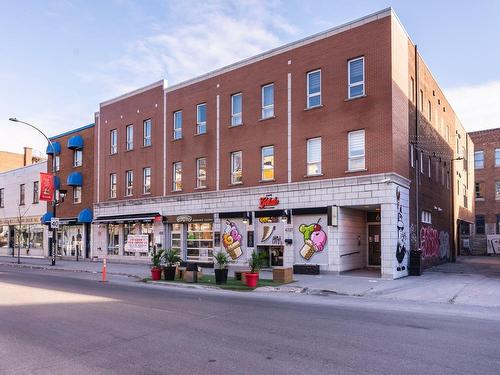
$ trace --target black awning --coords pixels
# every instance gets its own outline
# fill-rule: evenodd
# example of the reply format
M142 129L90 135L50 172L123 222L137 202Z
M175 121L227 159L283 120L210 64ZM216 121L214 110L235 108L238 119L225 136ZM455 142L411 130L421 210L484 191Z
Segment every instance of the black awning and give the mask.
M255 216L256 218L265 217L278 217L285 216L285 211L283 210L264 210L262 211L255 211Z
M220 219L237 218L243 218L248 216L248 212L244 211L239 211L235 212L222 212L218 214L218 215Z
M94 219L93 223L112 223L133 222L139 221L146 222L151 222L157 217L162 215L158 212L154 212L152 213L142 213L122 215L103 216L99 216ZM162 219L163 221L163 216Z
M308 215L327 214L328 212L328 208L326 207L313 207L309 208L305 208L293 209L291 210L293 215Z

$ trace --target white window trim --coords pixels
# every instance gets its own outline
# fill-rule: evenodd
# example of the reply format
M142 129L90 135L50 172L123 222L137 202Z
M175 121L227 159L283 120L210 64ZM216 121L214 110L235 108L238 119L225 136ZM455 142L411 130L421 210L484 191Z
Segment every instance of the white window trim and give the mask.
M423 158L424 154L423 156L423 151L420 151L420 171L423 175L424 173L424 165Z
M410 159L411 159L410 163L412 168L416 167L415 166L415 148L413 144L410 144Z
M79 149L75 149L73 153L73 167L79 167L83 165L83 151ZM79 154L82 156L78 159L77 160L77 155Z
M427 224L432 224L432 214L431 212L426 210L422 210L421 215L421 222Z
M321 69L316 69L318 70L311 71L307 73L306 80L307 86L306 90L307 98L307 102L306 104L308 109L318 107L322 105L322 96L321 98L322 90L322 78ZM312 74L316 73L319 72L320 79L319 82L319 92L317 93L310 94L309 91L309 76ZM319 96L319 104L311 106L310 105L309 106L310 98L317 97L315 96Z
M143 147L147 147L151 146L152 142L152 121L151 119L147 119L143 121ZM149 136L146 135L146 124L149 124Z
M230 164L231 180L231 184L242 184L243 174L242 151L234 151L236 152L231 152L230 157ZM233 168L234 166L234 158L238 153L240 156L240 161L241 177L241 181L237 181L235 178L236 172Z
M151 167L146 167L144 168L143 169L143 193L144 195L149 194L151 194ZM148 184L147 186L146 184L146 171L149 170L149 191L147 191Z
M360 57L348 60L348 98L351 99L364 96L365 94L365 65L364 56L363 56L361 57ZM360 60L362 60L363 64L362 65L363 77L362 81L357 82L352 84L350 82L350 78L351 74L350 69L350 65L353 61L354 62ZM353 96L351 96L351 88L354 87L359 86L361 85L363 89L361 94Z
M484 154L484 150L478 150L474 152L474 169L484 169L485 159ZM476 164L476 154L481 154L482 156L482 165L477 167Z
M199 103L201 104L197 104L196 110L197 118L197 123L196 134L205 134L207 131L206 122L206 117L205 120L205 121L200 121L199 116L199 109L201 106L205 106L205 116L207 115L207 110L206 112L207 107L206 103ZM200 127L203 126L204 126L205 130L204 132L200 132Z
M117 154L118 150L118 133L117 129L114 129L110 130L110 154L112 155Z
M134 148L134 129L133 124L131 124L126 126L126 150L129 151L133 150ZM131 130L130 137L129 139L129 130Z
M172 191L182 191L182 162L178 161L180 162L174 162L173 165L173 171L172 169L173 176L172 174L173 180L172 178L173 183L172 187ZM177 175L176 170L177 172L177 166L180 166L180 174L179 172L180 177L179 180L176 179ZM179 184L179 188L178 189L177 184Z
M317 176L322 175L322 138L320 137L313 137L315 138L311 138L307 139L306 144L306 175L309 176ZM315 140L319 140L320 146L319 160L310 160L309 149L309 142L311 142ZM310 174L309 171L309 166L315 164L319 164L319 171L318 173Z
M274 83L270 83L263 86L262 85L261 92L261 118L264 119L270 118L274 117ZM272 87L273 95L273 103L266 106L264 103L265 101L265 94L264 96L265 88ZM266 116L266 110L269 110L272 109L272 114Z
M352 131L348 132L348 170L350 171L354 171L365 170L366 168L366 133L364 129L359 129L361 130ZM362 133L363 135L364 144L363 151L363 155L352 156L351 153L351 134ZM359 159L363 159L363 166L359 168L352 168L350 167L351 161L357 160Z
M180 111L175 111L173 114L173 139L175 140L182 139L183 135L183 125L182 110L178 110ZM179 128L176 128L177 124L176 119L176 115L179 114L180 114L181 117L180 126ZM177 137L176 135L178 131L181 134Z
M80 204L82 201L82 190L81 186L75 186L73 189L73 203L76 204ZM79 194L76 193L79 191ZM78 201L77 199L78 197Z
M109 195L110 193L110 198L116 198L117 196L117 174L115 173L111 173L109 179L110 184L110 188ZM114 178L114 183L113 181Z
M497 150L500 154L500 148L495 148L494 154L495 156L495 167L500 167L500 157L498 160L496 156Z
M202 157L203 158L197 158L196 161L196 181L197 179L196 186L198 188L206 188L206 172L207 165L206 158ZM200 176L201 176L200 173L201 169L200 168L200 164L201 160L205 160L205 175L202 179Z
M243 124L243 119L242 115L243 107L243 96L241 92L234 94L231 95L231 126L239 126ZM234 98L238 97L239 95L241 98L241 111L237 113L234 112ZM241 118L239 123L233 123L233 119L237 118L237 117Z
M128 170L125 174L126 174L125 183L125 196L133 196L133 172L132 170ZM129 174L130 176L130 187L129 184Z
M274 157L275 156L274 149L274 145L269 145L271 146L265 146L261 148L261 180L264 181L272 181L274 180L274 168L275 170L274 164L275 166ZM266 150L267 149L272 149L272 154L273 162L272 167L268 167L266 168L264 164L264 150ZM272 174L273 176L270 178L265 178L264 175L264 171L270 169L272 170Z
M428 160L428 177L430 180L431 176L431 158L429 155Z

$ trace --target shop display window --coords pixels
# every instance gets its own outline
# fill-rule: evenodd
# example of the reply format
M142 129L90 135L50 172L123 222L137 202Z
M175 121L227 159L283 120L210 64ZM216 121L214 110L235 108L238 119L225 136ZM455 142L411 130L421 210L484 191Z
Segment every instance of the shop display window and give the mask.
M199 261L204 262L209 262L213 261L213 232L212 223L189 223L187 226L187 245L186 250L187 256L187 260Z

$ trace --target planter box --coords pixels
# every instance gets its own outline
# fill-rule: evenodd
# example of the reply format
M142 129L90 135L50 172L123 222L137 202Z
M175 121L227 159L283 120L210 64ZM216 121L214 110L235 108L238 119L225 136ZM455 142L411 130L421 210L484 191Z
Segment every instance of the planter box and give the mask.
M289 283L293 281L293 268L289 267L273 267L273 280L274 282L283 283Z

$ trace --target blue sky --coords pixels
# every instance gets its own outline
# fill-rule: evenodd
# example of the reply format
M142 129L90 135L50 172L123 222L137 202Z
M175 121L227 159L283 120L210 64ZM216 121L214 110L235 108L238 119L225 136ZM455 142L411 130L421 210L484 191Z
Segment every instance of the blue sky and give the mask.
M0 128L4 136L0 136L0 150L21 151L24 144L42 150L45 144L38 134L6 120L13 116L38 125L51 136L92 122L99 103L125 92L164 78L172 84L286 43L388 7L393 7L457 112L468 131L500 126L500 46L498 19L500 12L500 1L346 1L342 0L320 1L223 1L138 1L123 0L105 1L41 0L3 2L0 18Z

